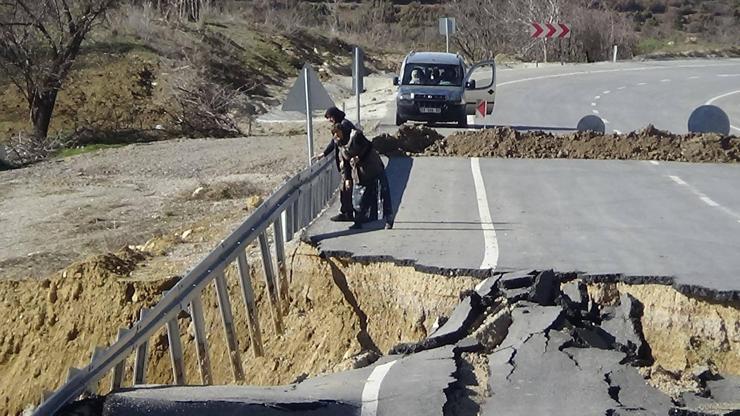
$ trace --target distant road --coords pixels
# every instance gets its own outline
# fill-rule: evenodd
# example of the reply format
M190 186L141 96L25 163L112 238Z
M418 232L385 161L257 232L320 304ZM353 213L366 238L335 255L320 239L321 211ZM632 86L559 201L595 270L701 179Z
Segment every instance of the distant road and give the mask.
M574 129L581 117L594 114L604 119L608 132L627 132L643 128L649 124L677 133L686 133L690 113L699 106L708 103L719 106L728 113L735 134L740 134L740 59L709 60L692 60L606 63L570 65L520 69L498 69L497 99L493 115L486 118L485 124L513 126L523 130L539 130L566 131ZM395 104L390 100L388 115L382 122L382 130L394 130ZM457 131L453 128L441 128L442 135ZM483 121L476 121L476 125L483 125Z

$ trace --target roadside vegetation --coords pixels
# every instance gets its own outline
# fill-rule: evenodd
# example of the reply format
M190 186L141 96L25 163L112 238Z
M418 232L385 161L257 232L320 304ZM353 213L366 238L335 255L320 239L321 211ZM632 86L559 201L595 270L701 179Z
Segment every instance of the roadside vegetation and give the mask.
M0 4L0 144L7 145L5 166L31 163L51 156L72 154L67 149L95 150L97 145L114 145L179 137L232 137L250 134L253 118L278 102L278 98L306 61L320 69L320 75L349 74L349 54L352 44L363 45L375 68L394 69L401 56L410 50L443 50L444 38L438 34L437 19L442 16L455 16L458 30L451 46L471 61L494 57L502 61L557 61L590 62L609 59L613 45L618 45L620 59L643 55L660 57L740 54L740 0L492 0L412 1L370 0L361 1L235 0L119 0L75 2L68 14L61 0L24 1L16 0ZM532 40L529 35L531 21L568 22L573 30L572 38L561 41Z

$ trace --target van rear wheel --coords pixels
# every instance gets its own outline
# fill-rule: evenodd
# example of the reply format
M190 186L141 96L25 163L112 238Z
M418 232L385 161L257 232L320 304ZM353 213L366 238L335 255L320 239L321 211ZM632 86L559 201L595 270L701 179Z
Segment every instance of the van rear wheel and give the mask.
M396 117L396 121L395 119L396 126L400 126L406 122L406 120L402 119L397 112Z

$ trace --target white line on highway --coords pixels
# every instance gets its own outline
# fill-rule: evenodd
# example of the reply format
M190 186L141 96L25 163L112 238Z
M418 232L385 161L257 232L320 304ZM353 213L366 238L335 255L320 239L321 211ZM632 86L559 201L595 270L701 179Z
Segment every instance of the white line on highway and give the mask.
M733 129L738 130L736 131L740 131L740 127L738 127L733 125L729 126Z
M604 93L602 94L606 95L611 93L611 92L610 90L606 90L602 92Z
M647 83L641 82L636 85L641 86L647 85Z
M597 110L592 110L593 113L598 115L599 113L599 111Z
M622 86L617 88L618 90L622 90L626 89L626 86Z
M700 191L698 189L687 183L677 176L670 175L669 178L678 184L686 187L703 202L708 205L720 209L728 215L735 218L740 224L740 215L734 211L728 208L721 205L707 196L707 195Z
M651 164L655 165L659 165L659 162L657 161L650 161Z
M471 159L471 166L476 192L479 215L483 232L484 242L484 257L480 267L482 269L490 269L495 270L498 260L499 255L498 244L494 224L490 210L482 174L481 171L479 158L475 157Z
M691 76L687 78L691 80L695 79L699 79L701 77L697 76Z
M710 105L714 102L723 98L736 94L740 93L740 90L735 90L737 91L733 91L717 96L710 99L704 104L709 105Z
M376 416L377 414L379 393L382 381L389 371L392 366L398 361L395 360L388 363L375 367L366 381L362 394L362 399L361 416Z
M717 77L725 78L734 77L740 77L740 74L718 74Z
M669 79L663 79L659 82L666 83L672 81Z
M594 102L591 103L592 106L596 106L597 104Z
M602 120L605 124L609 124L610 123L608 119L602 118Z

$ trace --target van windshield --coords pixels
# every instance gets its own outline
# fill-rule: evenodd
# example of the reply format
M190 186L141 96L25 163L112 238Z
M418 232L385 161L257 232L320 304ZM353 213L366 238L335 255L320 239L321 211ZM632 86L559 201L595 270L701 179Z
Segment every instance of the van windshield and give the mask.
M462 85L463 74L462 67L458 65L432 64L417 63L406 63L402 81L402 85L442 86L458 86Z

